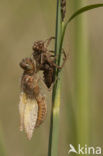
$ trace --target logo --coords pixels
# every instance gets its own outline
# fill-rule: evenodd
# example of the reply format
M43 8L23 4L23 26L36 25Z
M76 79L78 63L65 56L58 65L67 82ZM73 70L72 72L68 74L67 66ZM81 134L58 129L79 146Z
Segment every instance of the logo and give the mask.
M91 155L91 154L95 155L95 154L99 155L102 154L102 150L101 147L97 146L98 147L92 147L94 146L88 147L85 143L85 146L81 146L79 143L76 150L75 147L71 144L70 143L69 148L68 154L73 153L80 154L84 154L82 155L86 154Z

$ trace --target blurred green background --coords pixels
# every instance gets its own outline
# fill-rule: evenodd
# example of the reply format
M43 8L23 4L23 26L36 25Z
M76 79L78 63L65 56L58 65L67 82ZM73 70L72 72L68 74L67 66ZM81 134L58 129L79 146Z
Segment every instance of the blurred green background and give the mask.
M49 37L55 35L56 7L56 0L17 0L19 1L11 0L0 0L0 139L7 156L45 156L47 155L48 147L49 128L51 101L51 93L48 93L48 91L44 90L47 98L47 102L48 112L47 117L44 123L39 128L35 130L32 140L28 141L24 133L19 132L19 115L18 108L20 89L20 83L21 75L22 71L19 66L21 59L31 55L32 51L32 46L34 41L47 39ZM90 96L89 113L88 111L90 126L89 124L90 136L90 145L103 146L102 142L103 134L103 124L102 120L103 112L103 82L102 84L103 76L103 70L102 72L103 63L103 8L90 11L86 13L88 22L88 29L89 56L90 86ZM73 67L75 51L74 28L76 23L74 20L70 25L65 37L64 48L66 52L69 52L70 56L70 60L66 64L63 70L63 74L61 101L60 127L59 150L59 156L66 156L68 151L69 143L75 143L75 119L73 116L73 111L75 114L75 105L73 104L74 98L74 79L75 72ZM67 18L75 11L72 0L67 0ZM87 0L85 4L91 4L99 2L103 2L102 0Z

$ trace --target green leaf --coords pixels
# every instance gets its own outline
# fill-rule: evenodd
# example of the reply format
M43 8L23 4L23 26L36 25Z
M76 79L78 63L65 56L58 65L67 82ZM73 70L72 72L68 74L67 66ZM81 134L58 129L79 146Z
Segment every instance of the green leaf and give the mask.
M74 13L73 14L68 20L65 24L62 32L61 44L63 44L64 37L66 29L69 23L76 17L81 14L85 12L96 8L103 7L103 6L102 2L101 4L95 4L86 6L82 8L81 8Z
M73 14L69 19L66 24L71 22L75 17L83 13L92 9L98 8L99 7L103 7L103 4L92 4L94 5L89 5L82 8L78 10L74 13Z

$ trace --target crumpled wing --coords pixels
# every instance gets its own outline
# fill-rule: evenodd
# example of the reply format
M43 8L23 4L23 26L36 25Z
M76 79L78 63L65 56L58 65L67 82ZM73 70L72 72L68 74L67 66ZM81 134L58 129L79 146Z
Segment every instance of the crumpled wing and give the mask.
M24 109L25 111L26 102L27 98L25 93L23 92L21 92L20 97L19 107L20 121L20 131L23 131L24 127Z
M24 125L25 131L29 140L33 137L32 136L37 120L38 116L38 105L36 99L32 99L28 98L27 97L26 102L24 113Z

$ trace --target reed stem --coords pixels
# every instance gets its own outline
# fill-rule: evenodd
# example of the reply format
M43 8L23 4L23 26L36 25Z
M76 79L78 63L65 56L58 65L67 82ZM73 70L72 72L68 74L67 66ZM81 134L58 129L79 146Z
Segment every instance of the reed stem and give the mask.
M87 20L86 15L82 15L76 20L74 33L75 35L75 44L74 42L75 48L75 55L74 53L75 59L74 63L75 83L75 98L77 110L77 139L79 145L80 143L82 147L83 146L86 144L88 144L89 136L89 74L90 76L89 70L89 66L88 68L89 62L88 45L88 37ZM80 8L81 8L84 3L84 2L74 0L74 5L75 9Z
M52 98L52 106L51 117L50 130L49 143L49 147L48 156L57 156L58 154L58 143L59 127L59 120L60 104L60 92L61 84L60 79L58 82L58 79L53 89ZM59 57L58 58L56 62L59 66L60 65L61 55L61 50L60 46L61 42L62 26L61 11L61 0L57 0L57 5L56 22L56 33L55 50L55 55ZM58 76L58 70L55 71L55 76Z

